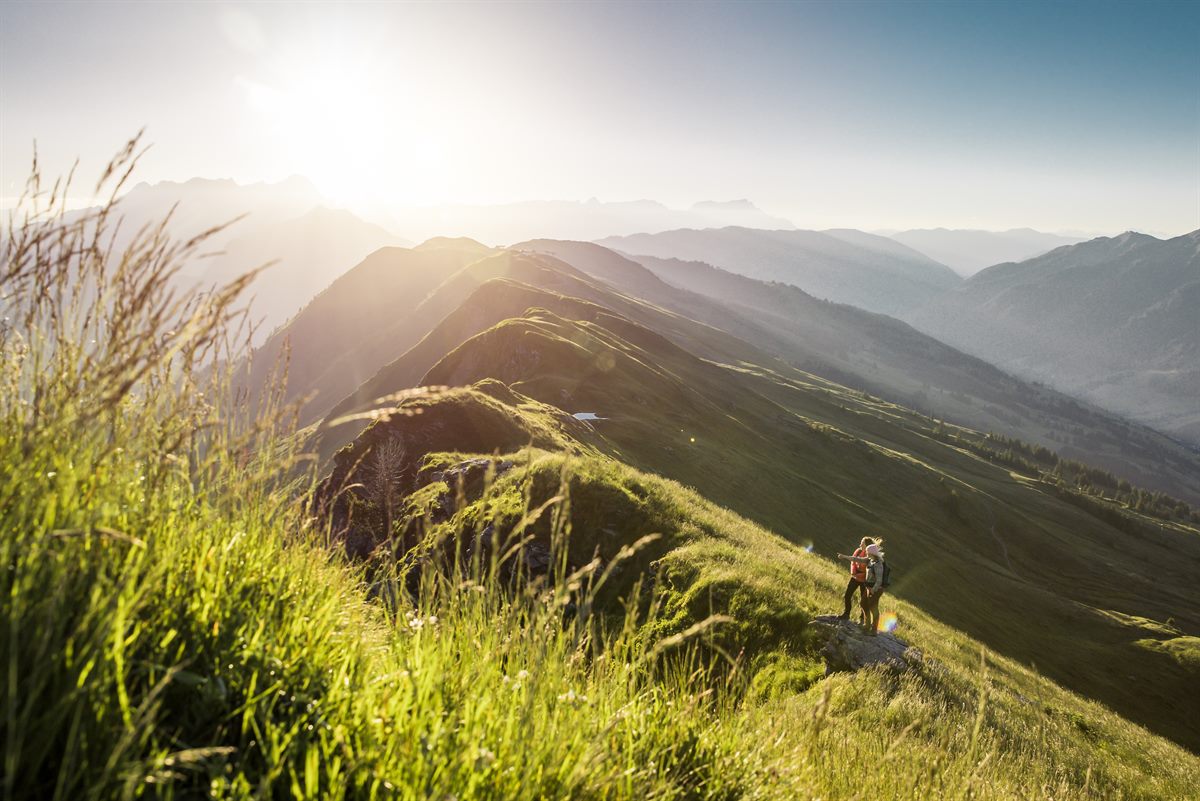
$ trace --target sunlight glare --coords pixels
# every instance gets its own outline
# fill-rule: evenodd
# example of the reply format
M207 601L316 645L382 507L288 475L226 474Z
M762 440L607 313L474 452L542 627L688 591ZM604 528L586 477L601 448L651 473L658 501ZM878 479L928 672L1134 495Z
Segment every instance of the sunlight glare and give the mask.
M438 176L445 177L441 148L428 129L412 123L416 119L428 119L428 113L421 114L399 84L385 86L381 75L345 54L325 53L318 57L274 71L283 76L272 85L239 78L247 103L258 115L264 132L278 142L296 172L309 179L336 205L372 204L399 190L409 196L433 196Z

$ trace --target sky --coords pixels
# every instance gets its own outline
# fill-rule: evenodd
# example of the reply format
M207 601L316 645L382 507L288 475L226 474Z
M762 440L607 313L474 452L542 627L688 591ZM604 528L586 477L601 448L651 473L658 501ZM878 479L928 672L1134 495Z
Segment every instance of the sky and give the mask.
M11 200L24 184L34 141L48 173L63 171L77 156L90 176L139 128L153 145L136 176L145 182L221 176L248 183L304 174L334 203L366 213L439 203L498 203L539 199L657 200L681 208L700 200L746 199L805 228L1026 227L1062 232L1182 234L1200 225L1200 3L584 3L392 4L8 2L0 5L0 196Z

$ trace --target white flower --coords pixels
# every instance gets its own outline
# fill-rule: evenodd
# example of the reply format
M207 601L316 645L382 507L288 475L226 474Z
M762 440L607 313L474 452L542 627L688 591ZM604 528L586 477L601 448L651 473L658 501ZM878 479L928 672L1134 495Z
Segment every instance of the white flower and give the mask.
M573 704L586 704L588 700L586 695L576 693L573 689L568 689L568 691L558 696L558 701Z

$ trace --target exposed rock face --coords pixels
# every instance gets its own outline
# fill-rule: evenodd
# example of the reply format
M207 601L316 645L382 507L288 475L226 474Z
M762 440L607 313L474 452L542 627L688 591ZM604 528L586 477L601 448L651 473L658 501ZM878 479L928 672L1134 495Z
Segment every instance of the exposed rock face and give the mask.
M827 674L842 671L854 671L873 665L882 664L901 669L917 666L925 661L920 650L910 646L890 633L881 632L874 635L865 632L860 625L833 615L823 615L813 619L810 625L826 637L826 641L820 652L825 661Z
M509 460L497 460L484 457L467 459L442 470L429 472L427 480L423 480L423 476L418 476L418 487L428 483L441 481L447 484L451 491L455 491L461 486L468 497L474 497L481 491L490 471L493 480L512 468L513 462Z

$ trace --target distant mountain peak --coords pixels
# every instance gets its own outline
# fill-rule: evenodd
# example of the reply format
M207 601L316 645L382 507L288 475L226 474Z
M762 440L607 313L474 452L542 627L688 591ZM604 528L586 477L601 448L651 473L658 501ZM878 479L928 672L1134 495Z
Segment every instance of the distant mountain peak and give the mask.
M493 249L472 238L463 236L457 237L438 236L427 239L412 250L432 250L450 247L460 249L473 249L482 252L489 252Z
M745 198L725 201L716 201L710 200L700 201L696 203L691 207L693 211L761 211L752 201Z
M137 183L131 191L188 189L192 190L215 189L227 190L246 189L277 189L319 196L319 191L309 179L299 175L291 175L279 181L262 181L243 183L231 178L215 178L196 176L183 181L171 180L164 180L151 183L144 181Z
M1120 241L1122 242L1136 240L1150 240L1159 241L1157 237L1132 230L1128 230L1113 238L1116 241Z

